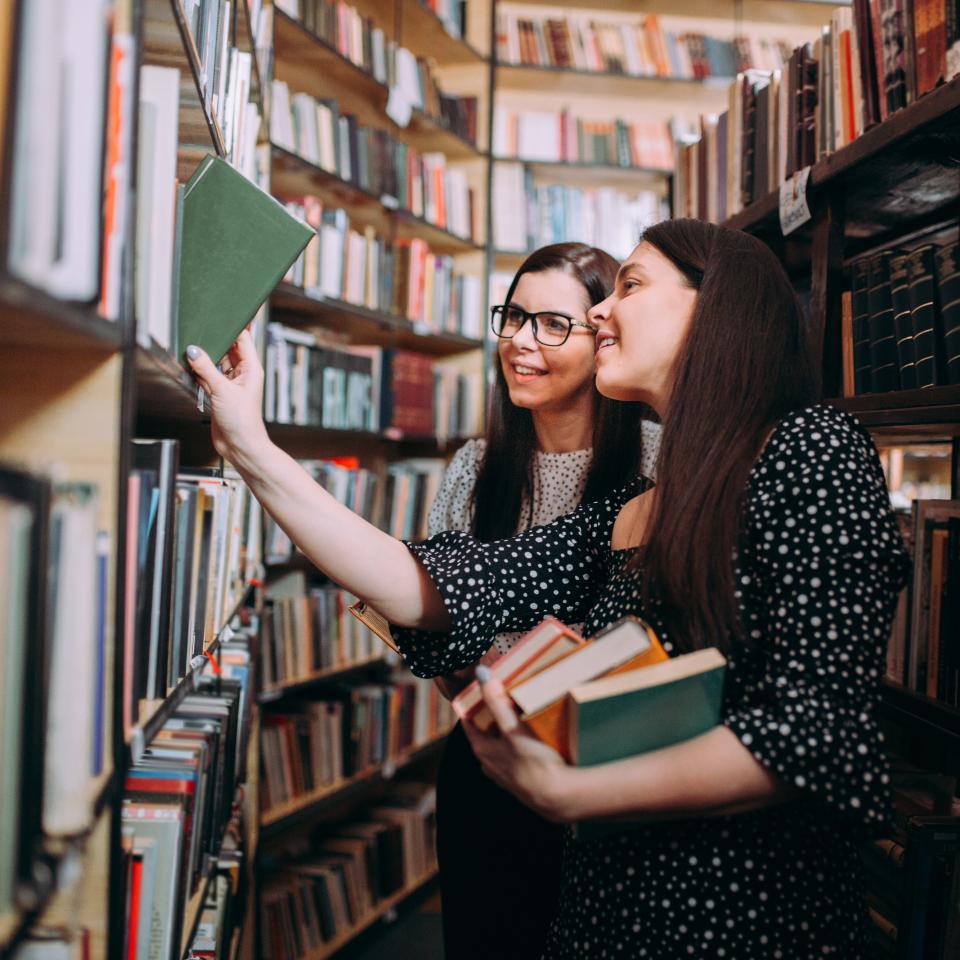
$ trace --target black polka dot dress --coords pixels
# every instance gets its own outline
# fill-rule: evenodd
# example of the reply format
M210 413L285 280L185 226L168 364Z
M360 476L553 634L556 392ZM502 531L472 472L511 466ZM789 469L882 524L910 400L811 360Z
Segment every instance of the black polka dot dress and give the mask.
M731 958L735 960L798 960L823 956L867 960L865 909L857 845L869 829L887 824L890 813L889 776L876 714L890 620L910 565L889 506L882 470L871 440L853 418L826 405L793 413L780 422L752 470L746 491L743 534L734 562L743 629L750 642L729 659L723 722L765 767L799 791L799 799L757 812L633 826L603 839L565 842L560 904L548 936L545 958ZM413 549L443 594L455 628L448 634L395 630L411 670L423 677L447 673L477 659L492 633L529 629L550 613L567 622L583 621L590 634L630 612L646 617L671 647L656 606L643 607L636 578L625 569L632 552L610 549L612 526L623 504L649 486L640 479L615 495L514 539L483 546L464 534L445 533Z

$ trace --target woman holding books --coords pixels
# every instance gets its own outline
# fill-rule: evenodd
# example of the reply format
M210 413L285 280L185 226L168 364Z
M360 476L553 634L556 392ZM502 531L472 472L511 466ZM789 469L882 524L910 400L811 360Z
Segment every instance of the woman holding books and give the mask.
M502 305L491 308L491 326L498 339L498 363L486 438L467 442L451 461L429 516L430 536L448 530L466 531L482 542L492 542L547 523L621 487L640 472L650 477L659 444L659 424L641 418L647 407L603 399L595 390L595 330L586 317L590 308L605 299L612 289L619 263L609 254L584 244L564 243L543 247L527 257L512 281ZM446 741L437 781L438 846L445 953L452 960L539 957L558 901L563 828L543 818L484 775L459 723ZM487 658L508 651L521 633L504 633L488 638ZM441 687L450 695L474 677L472 668L444 680ZM476 925L476 907L495 890L495 902L481 925Z
M649 403L663 420L657 487L641 479L544 527L489 544L452 531L413 547L394 541L342 508L267 440L258 412L262 375L248 335L233 353L233 382L199 355L193 367L213 395L215 442L310 558L404 629L395 631L411 669L424 677L446 674L476 661L492 633L531 628L549 613L594 633L627 614L639 614L653 626L670 655L707 647L721 647L728 659L722 723L699 738L597 767L576 768L520 729L507 699L489 683L485 694L501 728L494 736L470 731L472 745L486 773L541 815L564 822L603 818L634 822L605 839L565 842L559 906L543 954L550 959L587 957L866 958L865 909L858 845L866 831L884 825L890 813L889 776L876 714L887 634L909 563L892 514L875 447L855 419L815 401L816 377L798 304L780 263L761 242L745 234L697 221L677 220L653 226L620 270L613 294L590 312L597 324L597 387L606 397ZM478 904L478 924L491 904Z

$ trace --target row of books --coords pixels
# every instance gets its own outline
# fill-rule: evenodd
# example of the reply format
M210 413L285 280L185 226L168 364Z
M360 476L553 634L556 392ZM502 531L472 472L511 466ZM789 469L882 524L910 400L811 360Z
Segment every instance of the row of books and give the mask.
M892 628L887 657L887 677L900 685L952 706L960 707L960 654L956 641L960 633L960 500L915 500L910 513L899 514L902 533L911 550L914 562L913 579L901 596Z
M178 69L144 64L140 71L140 135L138 144L136 260L135 287L138 342L149 347L151 339L164 348L177 353L176 337L181 270L196 270L198 265L182 261L184 185L177 182L181 75ZM262 151L256 149L261 120L257 106L249 101L252 55L233 48L227 67L220 74L224 88L222 132L231 163L251 182L261 182L264 175Z
M524 252L549 244L574 240L600 247L619 259L624 259L636 245L638 238L646 227L668 217L668 202L656 191L643 189L629 192L612 188L587 189L553 184L545 186L537 185L533 173L521 164L500 162L495 165L493 180L493 202L497 215L494 221L494 240L497 250Z
M0 748L0 916L16 909L21 891L30 890L44 835L67 838L83 832L91 824L97 787L110 769L109 646L113 632L108 597L114 574L110 537L100 529L102 518L97 488L77 483L55 485L47 478L0 464L0 608L4 611L0 634Z
M339 0L294 0L280 5L285 13L300 20L309 31L391 91L394 105L402 101L405 108L417 109L471 142L475 142L477 130L477 98L463 98L444 95L440 90L428 60L417 55L388 37L369 17L365 17L354 7ZM399 109L393 115L399 120L404 120Z
M409 751L445 733L452 724L453 710L433 682L407 676L390 683L342 684L325 690L323 698L294 704L287 701L283 711L263 713L261 729L261 809L265 812L340 783L352 777L402 760Z
M960 382L960 242L939 245L924 244L906 253L885 251L855 260L850 266L850 292L844 295L842 329L844 396L923 388Z
M434 225L467 239L474 238L475 197L463 171L448 166L445 155L439 152L421 153L392 136L388 131L360 124L353 115L341 114L335 100L318 101L307 93L294 93L292 98L286 82L274 79L270 131L272 143L385 201L391 207L406 210Z
M340 300L408 320L420 331L457 334L474 339L482 339L483 329L479 276L457 272L454 257L432 253L426 241L419 238L395 240L391 245L369 226L361 232L352 228L346 210L324 206L318 197L306 196L284 201L287 209L307 222L317 233L287 274L286 281L304 289L309 295Z
M114 4L108 0L80 0L65 5L58 0L38 0L20 9L14 62L18 65L15 102L11 102L12 128L9 234L7 264L12 274L60 298L92 302L101 290L101 253L105 257L102 314L117 319L120 251L123 235L128 171L114 165L129 159L132 130L130 103L133 87L134 44L130 24L121 22L112 41L109 30ZM110 208L101 234L104 157L109 158L107 190L122 208ZM107 137L108 100L111 123Z
M372 806L360 812L360 818L317 831L311 839L309 851L274 864L265 878L260 904L261 955L272 960L296 960L316 955L324 946L345 937L351 930L363 928L376 913L379 905L423 882L436 871L436 803L434 786L422 782L406 781L396 784Z
M589 18L585 16L537 16L497 10L497 58L500 63L630 75L693 79L734 76L737 72L755 66L779 68L789 54L789 47L781 41L740 37L729 40L697 33L679 33L664 29L654 14L632 21Z
M433 357L404 350L344 345L337 348L320 346L314 334L273 323L268 326L265 372L264 416L271 422L386 433L390 435L422 437L459 437L476 435L482 413L482 380L479 373L461 370L454 361L444 362Z
M960 919L956 910L957 896L960 891L960 801L957 797L957 778L921 770L895 756L892 774L894 813L894 830L865 844L862 852L869 913L871 921L871 956L881 960L897 960L905 956L949 960L960 952Z
M243 924L245 903L241 892L243 888L243 859L230 851L217 859L216 872L211 881L202 908L194 938L185 955L185 960L229 960L235 934Z
M775 189L794 174L845 145L960 70L960 32L945 19L946 5L941 1L914 4L907 15L902 5L856 0L852 8L839 8L816 41L795 48L782 70L751 70L738 74L730 88L728 109L719 115L703 116L699 140L679 147L674 207L676 215L722 221ZM946 52L952 44L956 53L949 61Z
M132 471L128 481L126 540L127 573L124 603L124 637L125 661L123 714L128 728L137 722L139 700L164 698L172 685L188 672L194 659L210 646L239 604L257 570L260 556L261 516L259 505L237 475L227 471L178 468L179 445L177 440L135 440Z
M339 588L310 586L303 571L288 571L270 581L261 622L261 675L264 690L308 679L320 672L370 660L382 652L380 642L368 628L347 612L347 607L356 600Z
M511 110L499 104L494 111L493 152L496 157L545 162L591 164L672 171L674 164L674 148L668 123L655 121L628 121L618 118L609 122L573 116L565 109L559 112Z
M242 852L236 841L238 826L230 830L229 824L239 816L235 805L237 784L245 779L243 741L249 719L241 711L241 683L235 679L210 680L185 697L126 774L121 814L127 897L125 956L142 960L153 957L174 960L181 956L180 948L185 906L204 873L242 862Z

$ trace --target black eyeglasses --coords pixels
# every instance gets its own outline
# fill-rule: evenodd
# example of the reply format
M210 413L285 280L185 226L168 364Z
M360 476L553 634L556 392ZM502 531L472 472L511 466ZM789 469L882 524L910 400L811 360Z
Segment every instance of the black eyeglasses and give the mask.
M504 339L510 339L518 333L528 319L531 323L534 338L541 344L547 346L559 346L566 342L574 325L594 330L593 325L554 311L545 311L530 313L514 305L496 305L491 308L491 326L495 335Z

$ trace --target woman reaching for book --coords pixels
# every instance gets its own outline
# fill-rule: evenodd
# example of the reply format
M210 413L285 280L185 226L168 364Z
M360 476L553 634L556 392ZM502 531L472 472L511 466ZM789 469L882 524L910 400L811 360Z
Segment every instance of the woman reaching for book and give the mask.
M463 533L446 532L421 545L404 546L350 515L266 447L258 407L262 375L247 338L234 355L240 369L233 383L201 360L195 368L212 391L216 441L314 562L398 624L397 638L415 674L444 675L476 660L486 636L536 625L547 613L583 625L586 636L632 612L651 623L671 655L710 645L725 650L728 660L722 724L703 736L659 751L595 767L573 768L547 747L516 729L507 703L487 692L504 730L497 736L469 735L487 774L534 809L555 820L628 819L636 822L608 838L565 842L559 906L543 953L549 959L590 956L771 958L866 957L865 909L858 845L866 831L884 824L890 813L889 777L876 715L888 628L908 567L873 443L854 419L815 402L816 378L798 303L780 264L764 244L745 234L697 221L664 222L650 229L620 270L613 294L590 312L598 324L597 387L606 397L649 403L665 425L656 489L641 479L546 526L486 545Z
M482 542L492 542L550 522L589 501L609 494L640 473L650 476L659 445L659 425L642 418L648 407L605 400L595 390L595 333L586 313L611 292L619 263L607 253L581 243L548 245L529 255L516 273L502 304L491 308L491 326L498 339L498 364L486 438L466 442L450 463L428 519L429 536L448 530L466 531ZM563 829L544 819L484 775L459 723L446 741L437 777L438 848L445 955L453 960L524 960L541 954L558 899ZM488 657L507 652L521 633L505 633L489 639ZM475 923L476 905L493 891L496 903L481 926ZM473 678L469 667L465 676L445 678L443 689L450 694Z

